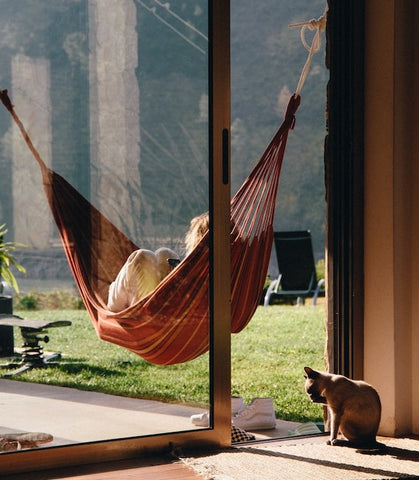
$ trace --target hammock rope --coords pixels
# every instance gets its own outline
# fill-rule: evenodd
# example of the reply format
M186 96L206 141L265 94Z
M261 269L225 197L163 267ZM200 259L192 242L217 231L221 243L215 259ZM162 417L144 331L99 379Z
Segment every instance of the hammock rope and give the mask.
M296 95L300 95L301 91L306 80L313 56L321 49L321 36L326 27L327 23L328 3L326 6L323 15L317 19L312 19L308 21L289 25L290 28L301 28L300 35L301 41L303 45L309 53L308 57L302 71L295 93ZM310 46L305 39L306 30L316 30Z
M190 361L209 350L209 259L208 232L202 239L195 249L147 296L121 312L110 312L106 306L109 286L130 254L139 248L61 176L47 166L32 143L9 98L7 90L0 90L0 99L13 118L41 170L44 190L62 242L67 259L85 305L99 338L129 349L151 363L166 365ZM273 219L281 168L289 132L295 126L295 115L300 103L300 94L295 94L290 98L283 122L254 168L231 201L231 333L240 332L249 322L259 304L268 269L273 239Z

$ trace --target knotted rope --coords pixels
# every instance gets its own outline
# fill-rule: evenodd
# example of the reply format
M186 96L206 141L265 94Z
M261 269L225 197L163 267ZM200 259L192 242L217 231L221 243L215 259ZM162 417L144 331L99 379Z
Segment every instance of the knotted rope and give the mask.
M313 55L321 49L321 35L326 27L328 6L327 4L323 15L317 19L312 19L308 21L289 25L290 28L297 28L301 27L300 37L304 47L310 52L302 71L295 94L299 96L308 73ZM305 36L307 29L316 30L310 46L307 42Z

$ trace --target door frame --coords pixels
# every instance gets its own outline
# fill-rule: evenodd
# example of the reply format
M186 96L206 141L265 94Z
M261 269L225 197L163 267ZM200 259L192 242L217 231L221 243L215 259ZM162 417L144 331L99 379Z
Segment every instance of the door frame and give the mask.
M328 133L325 146L325 174L327 205L326 249L327 275L327 343L326 348L327 366L330 371L354 378L363 378L363 325L364 283L363 278L364 206L364 161L363 157L364 143L363 135L364 125L363 113L364 101L364 0L329 0L329 7L327 27L327 66L330 72L330 78L328 88Z

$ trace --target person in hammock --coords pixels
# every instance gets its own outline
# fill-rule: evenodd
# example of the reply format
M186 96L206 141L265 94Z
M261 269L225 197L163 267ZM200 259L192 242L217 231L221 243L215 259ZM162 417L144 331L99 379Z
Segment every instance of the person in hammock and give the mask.
M209 216L208 211L202 214L195 217L191 220L189 229L185 236L185 240L186 254L190 253L197 245L205 234L209 229Z
M154 252L146 249L140 249L135 251L130 255L118 274L114 282L112 282L109 288L107 308L114 312L119 312L134 304L154 290L157 286L180 262L179 256L172 250L168 248L160 248ZM209 227L209 217L207 212L196 217L191 220L190 227L185 237L186 254L190 253L204 236Z
M168 248L160 248L154 252L146 249L140 249L133 252L128 258L109 288L107 308L114 312L119 312L132 305L150 293L173 269L180 261L179 256L172 250Z

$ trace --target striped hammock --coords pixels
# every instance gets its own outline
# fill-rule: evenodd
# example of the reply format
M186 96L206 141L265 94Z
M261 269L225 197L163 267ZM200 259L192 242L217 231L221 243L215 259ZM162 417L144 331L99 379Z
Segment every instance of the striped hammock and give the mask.
M98 335L101 339L129 349L151 363L166 365L185 362L195 358L207 351L209 347L209 250L207 233L195 249L147 296L134 305L116 313L109 311L106 306L109 286L130 254L139 248L120 231L62 177L48 168L33 145L8 96L6 89L0 92L1 100L12 116L41 169L44 188L70 267L84 303ZM273 218L281 167L289 131L294 127L296 112L300 103L300 96L295 94L290 99L283 123L280 127L260 159L231 202L231 332L240 332L250 321L259 303L267 274L273 239Z

